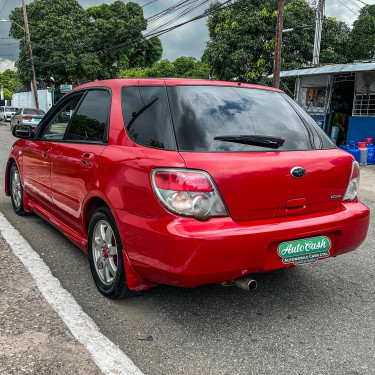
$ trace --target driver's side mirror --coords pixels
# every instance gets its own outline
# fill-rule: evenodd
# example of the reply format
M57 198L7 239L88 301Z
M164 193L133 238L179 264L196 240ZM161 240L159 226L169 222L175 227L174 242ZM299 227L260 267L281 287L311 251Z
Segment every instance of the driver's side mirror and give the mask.
M13 136L23 139L33 139L34 137L34 128L28 125L21 125L19 124L15 126L12 131Z

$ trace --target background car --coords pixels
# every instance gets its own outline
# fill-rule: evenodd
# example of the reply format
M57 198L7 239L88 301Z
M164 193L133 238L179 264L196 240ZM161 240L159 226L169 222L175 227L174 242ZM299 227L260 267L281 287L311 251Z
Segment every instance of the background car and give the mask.
M41 119L44 117L45 113L43 110L34 108L19 108L15 114L11 119L11 120L10 126L12 131L15 125L27 125L31 126L35 129L37 127Z
M1 106L0 109L0 120L4 121L5 122L10 122L12 118L18 109L18 108L7 106Z

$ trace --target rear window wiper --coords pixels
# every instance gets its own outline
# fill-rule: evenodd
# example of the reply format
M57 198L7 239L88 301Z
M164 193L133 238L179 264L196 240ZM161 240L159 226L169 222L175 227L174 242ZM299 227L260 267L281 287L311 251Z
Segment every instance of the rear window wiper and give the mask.
M127 131L129 131L136 119L144 112L155 103L158 99L159 98L156 98L149 103L150 104L145 105L140 109L135 112L132 113L132 118L129 123L127 127Z
M242 135L234 136L228 135L226 136L218 136L214 137L214 140L226 141L229 142L240 143L248 145L253 145L262 147L266 147L276 149L280 147L284 144L285 138L262 135Z

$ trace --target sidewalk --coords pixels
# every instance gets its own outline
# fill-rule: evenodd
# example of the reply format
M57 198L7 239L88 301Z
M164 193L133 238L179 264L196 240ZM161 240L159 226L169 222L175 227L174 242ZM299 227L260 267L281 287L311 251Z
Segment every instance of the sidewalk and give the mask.
M0 234L1 269L0 274L0 374L9 375L13 374L68 375L99 375L101 372L84 346L77 342L55 311L46 301L37 288L35 282Z

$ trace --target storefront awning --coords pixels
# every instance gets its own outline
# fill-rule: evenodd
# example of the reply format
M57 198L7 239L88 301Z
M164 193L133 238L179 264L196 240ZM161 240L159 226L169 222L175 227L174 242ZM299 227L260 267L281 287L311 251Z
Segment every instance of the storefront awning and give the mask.
M368 71L375 71L375 60L374 62L370 62L347 64L329 65L312 68L302 68L286 71L280 72L280 78L287 77L303 76L320 75L332 74L347 73ZM269 78L273 78L273 75L270 75Z

